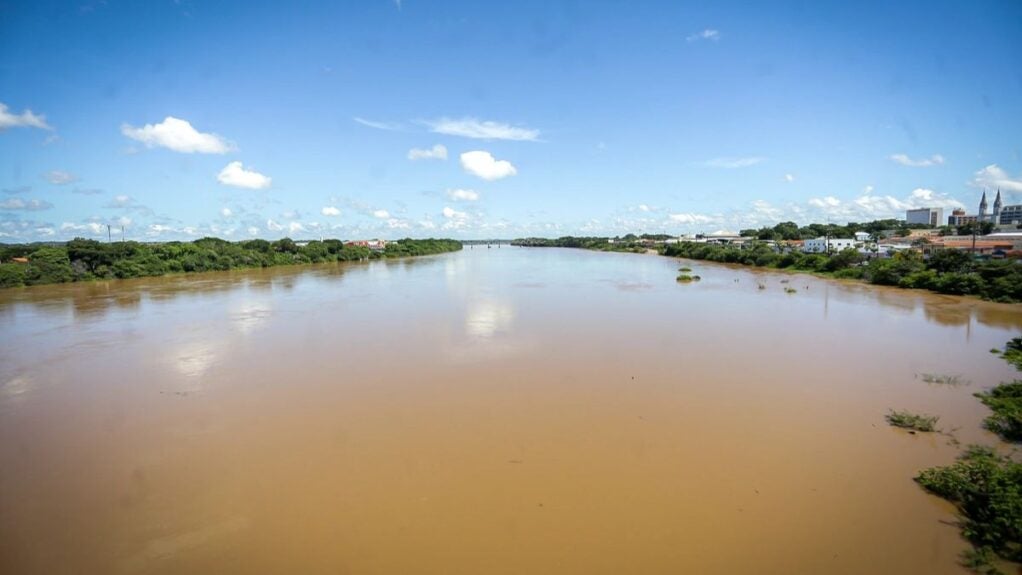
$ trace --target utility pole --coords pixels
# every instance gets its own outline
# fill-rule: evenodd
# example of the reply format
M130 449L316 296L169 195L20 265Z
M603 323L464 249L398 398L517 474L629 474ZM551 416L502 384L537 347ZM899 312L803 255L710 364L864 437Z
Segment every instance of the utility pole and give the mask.
M122 244L125 240L124 239L125 232L125 228L122 224L121 229L121 238Z
M112 242L111 233L111 227L108 223L107 225L108 231L108 243L110 243Z

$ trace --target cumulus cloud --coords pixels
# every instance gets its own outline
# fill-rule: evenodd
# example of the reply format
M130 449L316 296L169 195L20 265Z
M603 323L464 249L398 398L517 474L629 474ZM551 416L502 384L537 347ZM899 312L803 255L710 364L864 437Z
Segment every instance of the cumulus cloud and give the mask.
M107 225L97 222L88 222L83 224L79 224L71 222L64 222L59 229L64 232L87 233L93 235L105 234L107 231Z
M387 220L387 224L388 228L393 229L410 229L411 225L408 221L401 219L395 218L391 218Z
M704 162L704 166L715 168L731 169L742 168L752 166L763 162L766 158L758 157L746 157L740 158L722 157L708 160Z
M86 195L97 195L105 193L102 189L95 188L76 188L71 191L75 194Z
M52 130L52 127L46 123L45 116L35 114L30 110L26 109L20 114L10 113L7 105L0 103L0 132L10 128L21 127L28 127L46 130Z
M442 134L476 139L491 140L534 141L539 141L540 130L513 126L503 123L491 121L483 121L470 117L458 119L442 118L441 119L423 122L432 132Z
M392 122L375 121L366 119L359 117L354 117L353 121L364 126L376 129L388 131L399 131L403 129L403 127L400 123Z
M59 170L52 170L42 175L47 182L56 185L64 185L70 183L76 182L79 178L75 175L65 171Z
M54 206L50 203L42 200L34 199L25 199L14 197L16 198L10 198L4 201L0 202L0 209L5 210L39 211L50 209Z
M224 154L234 149L234 145L218 135L210 133L202 133L196 130L188 121L168 116L159 124L147 124L139 129L127 124L121 126L121 133L129 138L140 142L150 148L155 147L162 147L182 153Z
M436 144L432 148L426 149L413 148L408 152L407 156L409 160L431 159L447 160L448 156L448 152L446 147L440 144Z
M325 216L332 217L336 217L341 215L341 211L337 208L333 206L326 206L321 209L321 214Z
M253 170L248 170L244 168L242 162L238 161L232 161L217 175L217 179L221 184L236 187L250 189L264 189L270 187L273 179Z
M1014 178L1010 177L1008 173L996 164L991 164L976 172L970 185L974 187L981 188L999 189L1005 191L1016 193L1022 192L1022 175Z
M233 214L232 210L227 207L223 207L220 211L222 217L226 218L230 218L234 215Z
M720 31L713 29L706 29L689 35L686 39L687 43L692 43L705 40L717 42L720 38Z
M485 180L490 181L496 180L515 175L517 172L515 168L509 161L503 160L496 160L493 155L486 151L470 151L460 155L461 164L464 170Z
M784 180L789 183L794 181L795 180L795 176L794 175L789 173L784 175Z
M696 224L709 223L715 220L713 218L704 214L686 213L669 214L669 219L673 222L685 224Z
M288 228L289 234L294 234L307 231L302 223L296 221L288 222Z
M463 219L468 217L468 214L465 212L455 210L449 207L444 207L442 211L442 215L446 218L451 219Z
M14 194L25 194L31 192L32 188L29 186L21 186L14 188L5 188L1 191L5 194L13 195Z
M379 209L372 212L373 217L380 219L389 219L390 215L388 211L383 209Z
M964 207L962 203L947 195L925 188L916 188L905 197L901 198L884 194L874 194L872 186L867 186L859 196L851 200L842 200L833 196L826 196L822 198L811 198L807 204L821 216L846 221L862 221L889 218L903 218L906 210L921 208L938 208L951 209Z
M648 205L644 204L639 204L637 207L638 210L643 212L647 212L651 211L651 209Z
M480 196L478 192L468 189L447 189L446 195L449 199L457 201L474 201L478 200Z
M894 154L888 157L889 159L901 165L911 167L929 167L943 164L945 160L941 155L937 154L934 155L929 158L913 159L905 154Z

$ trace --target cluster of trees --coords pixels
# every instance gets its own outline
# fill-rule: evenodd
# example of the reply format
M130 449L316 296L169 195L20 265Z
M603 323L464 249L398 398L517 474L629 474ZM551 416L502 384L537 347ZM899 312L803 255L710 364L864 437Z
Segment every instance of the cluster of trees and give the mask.
M763 267L784 268L829 274L835 277L861 279L873 284L924 289L946 294L971 295L1002 302L1022 302L1022 266L1018 260L977 260L968 252L949 249L932 251L927 258L915 251L900 252L890 258L866 259L858 251L850 249L831 254L806 254L796 251L779 251L765 244L739 247L689 242L663 246L661 253L669 256Z
M104 243L94 240L78 238L62 244L32 244L0 245L0 262L9 262L15 258L28 258L28 263L0 263L0 287L54 283L100 279L156 276L170 273L212 271L272 266L426 255L461 250L461 243L455 240L437 239L414 240L406 239L388 243L384 250L372 250L368 247L351 245L335 239L309 242L301 246L289 238L273 241L258 239L234 242L208 237L191 242L144 243L131 241Z
M886 237L890 235L905 236L913 229L929 229L933 227L925 224L909 224L902 220L892 219L886 219L862 223L850 222L843 225L815 223L800 227L794 222L782 222L771 227L766 226L758 229L742 229L739 234L744 237L752 237L762 240L791 240L810 239L824 236L849 238L859 231L869 233L873 238ZM991 222L968 223L956 228L951 226L938 226L941 235L972 235L975 231L976 235L985 235L993 231L995 225Z
M513 240L510 245L530 247L557 247L589 249L599 251L634 252L643 253L653 242L666 240L672 236L657 234L644 234L640 236L630 234L615 239L612 243L608 237L582 237L566 236L554 239L540 238L525 238Z

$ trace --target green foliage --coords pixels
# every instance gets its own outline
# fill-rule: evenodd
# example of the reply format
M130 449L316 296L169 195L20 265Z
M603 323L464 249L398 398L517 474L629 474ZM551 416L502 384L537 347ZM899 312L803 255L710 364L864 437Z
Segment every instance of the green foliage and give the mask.
M24 285L26 268L26 264L14 263L8 263L6 264L0 264L0 288L7 287L14 287Z
M272 242L258 239L236 242L207 237L189 243L173 242L149 244L129 241L106 243L76 237L62 246L36 244L24 245L5 245L0 248L8 258L28 256L29 264L11 263L0 264L0 287L102 279L154 276L178 272L199 272L308 263L331 262L425 255L461 250L460 241L434 239L418 240L406 239L387 244L386 250L374 251L366 247L345 244L339 240L311 241L302 247L288 238Z
M1006 344L1002 357L1017 369L1022 371L1022 337L1015 337Z
M1022 379L1007 383L1002 383L987 392L976 393L976 397L994 412L989 416L985 420L986 427L1008 441L1022 441Z
M66 249L62 248L42 248L31 253L28 257L29 261L24 274L24 284L29 285L70 282L73 278L73 273Z
M891 410L885 417L889 424L893 426L923 432L933 432L939 417L912 413L908 411L895 411Z
M701 280L701 277L697 275L693 275L682 273L677 276L676 281L679 282L686 283Z
M981 446L970 446L953 465L923 470L916 480L923 488L955 504L963 519L962 528L964 536L974 545L977 551L967 557L967 566L977 569L992 565L991 552L1011 561L1022 561L1022 464L1000 455L990 448Z

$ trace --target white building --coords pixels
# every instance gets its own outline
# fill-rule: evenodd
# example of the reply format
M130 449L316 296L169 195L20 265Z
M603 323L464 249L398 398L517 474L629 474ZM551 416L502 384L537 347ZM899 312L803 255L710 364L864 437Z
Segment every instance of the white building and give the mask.
M918 224L934 226L939 226L943 224L944 220L942 208L922 208L918 209L911 209L906 211L906 224Z
M856 247L856 240L847 238L830 238L821 237L814 239L809 239L804 241L803 248L803 253L825 253L830 252L834 253L839 252L845 249Z
M854 233L855 241L858 242L866 242L871 240L871 234L868 232L861 231Z

